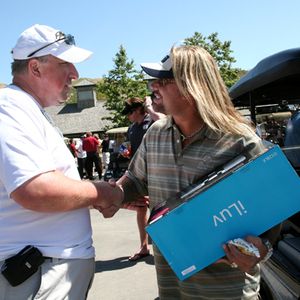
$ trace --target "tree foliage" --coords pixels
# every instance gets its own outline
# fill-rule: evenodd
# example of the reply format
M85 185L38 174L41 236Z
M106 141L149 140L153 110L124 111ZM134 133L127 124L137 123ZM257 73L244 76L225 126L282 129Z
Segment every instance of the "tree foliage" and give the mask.
M105 95L106 99L105 107L111 112L110 116L104 118L112 121L113 127L118 127L127 126L129 123L126 116L123 116L121 112L122 112L124 105L125 100L131 97L145 97L147 93L146 85L143 77L142 73L134 69L134 61L128 59L125 48L121 44L119 51L116 55L114 59L114 68L108 72L108 76L104 76L103 81L97 84L97 91Z
M189 45L197 45L202 47L208 51L212 56L215 60L218 65L221 75L225 83L228 88L230 87L238 80L241 70L237 68L233 68L232 64L236 62L235 58L231 55L233 51L230 49L231 41L227 41L221 42L218 37L218 33L213 33L206 37L199 32L195 32L193 36L184 40L184 44Z

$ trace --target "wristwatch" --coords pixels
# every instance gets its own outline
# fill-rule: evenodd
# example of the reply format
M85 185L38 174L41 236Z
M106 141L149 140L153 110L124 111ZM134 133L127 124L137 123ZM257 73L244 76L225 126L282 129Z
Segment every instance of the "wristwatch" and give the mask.
M269 241L269 240L266 239L262 239L262 241L264 245L267 249L267 253L260 262L265 262L271 257L273 253L273 249L272 245Z

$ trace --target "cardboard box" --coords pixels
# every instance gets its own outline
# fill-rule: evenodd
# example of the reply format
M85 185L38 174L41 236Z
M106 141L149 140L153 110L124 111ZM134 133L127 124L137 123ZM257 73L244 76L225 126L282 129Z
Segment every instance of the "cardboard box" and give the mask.
M257 236L286 219L300 210L300 179L279 147L275 146L260 156L239 168L232 171L226 176L207 188L201 183L204 189L199 191L185 202L150 224L146 229L153 241L160 250L179 279L184 280L217 260L225 255L222 245L231 239L251 235Z

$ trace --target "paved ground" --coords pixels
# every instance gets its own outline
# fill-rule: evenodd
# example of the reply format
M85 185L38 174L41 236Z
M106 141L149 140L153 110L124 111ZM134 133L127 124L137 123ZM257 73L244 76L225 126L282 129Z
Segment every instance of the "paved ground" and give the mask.
M138 249L139 245L138 231L136 221L136 213L132 211L121 209L112 219L104 219L101 214L94 210L91 210L94 243L96 250L96 268L94 281L91 289L89 293L88 300L153 300L158 298L155 270L153 256L149 256L137 262L130 262L126 259ZM153 253L151 247L151 254Z

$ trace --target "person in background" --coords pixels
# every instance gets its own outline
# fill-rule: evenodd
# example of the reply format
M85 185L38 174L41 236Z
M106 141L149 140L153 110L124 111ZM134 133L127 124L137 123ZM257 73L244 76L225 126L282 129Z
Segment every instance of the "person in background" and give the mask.
M84 135L82 136L81 136L79 140L78 139L76 145L77 153L77 157L78 171L81 179L83 179L85 175L85 165L86 155L87 157L86 151L84 151L82 147L83 145L83 138L86 136Z
M109 139L109 151L111 154L119 152L118 151L118 146L115 139Z
M78 78L78 73L74 65L92 56L90 51L77 47L73 36L48 26L36 24L25 30L20 36L12 52L12 84L0 90L0 204L0 269L7 259L11 258L30 245L35 247L34 256L29 262L39 265L36 272L15 286L11 285L5 276L0 272L0 300L31 299L66 299L79 300L86 299L88 291L93 279L95 263L89 207L95 205L102 207L104 198L116 199L122 194L118 189L111 189L108 183L102 182L94 183L80 180L75 162L60 133L51 121L44 108L62 103L68 98L73 80ZM31 265L27 262L22 271L15 265L10 269L13 276L20 277ZM39 250L45 261L36 259ZM10 277L12 284L15 279Z
M75 143L73 139L74 138L70 138L68 143L68 147L70 151L74 158L77 158L77 151Z
M98 140L98 144L97 151L99 162L99 167L101 171L101 175L103 170L102 167L102 141L97 133L93 134L93 136Z
M130 151L131 159L134 159L134 155L136 152L141 142L144 135L152 123L152 121L149 114L145 112L144 105L144 99L134 97L126 100L125 103L125 107L122 112L123 115L127 115L128 119L132 123L129 127L127 133L127 140L130 145ZM147 214L148 209L147 205L148 203L148 199L146 196L143 201L137 201L133 203L124 204L122 208L133 210L137 212L137 223L139 232L140 242L140 247L138 251L128 258L131 261L135 261L147 256L150 254L148 242L148 235L146 232L145 227L147 224L148 219Z
M109 138L108 134L104 134L104 137L101 144L102 150L102 159L103 165L105 169L106 171L108 167L110 162L110 158L109 143Z
M144 104L145 100L141 98L137 97L133 97L125 100L125 107L122 112L123 115L126 115L131 124L128 129L127 134L127 139L130 143L131 146L132 156L133 157L137 150L141 142L144 135L148 129L152 124L152 120L149 114L145 110Z
M179 193L200 180L220 166L244 152L251 157L264 153L266 149L261 140L255 133L255 129L234 107L231 101L226 87L219 72L217 64L208 52L199 46L181 46L172 48L169 54L159 63L152 63L142 64L143 71L157 80L151 85L157 99L161 100L168 116L157 121L149 128L128 168L127 173L117 181L117 185L123 192L124 198L116 202L111 202L112 207L100 210L104 216L109 217L115 213L114 209L149 194L149 204L151 210L160 206L162 202L166 202L166 206L171 209L180 204ZM212 264L182 282L178 279L157 247L153 245L160 300L171 299L259 299L260 277L260 262L269 258L272 252L271 245L276 240L280 229L280 225L258 237L254 236L242 237L257 247L260 253L260 258L244 254L234 246L229 244L222 245L226 256Z
M86 160L86 169L87 175L89 180L94 180L93 172L93 168L94 166L98 175L100 181L102 177L102 168L100 168L100 163L98 153L99 141L93 136L91 132L86 132L86 136L83 140L83 150L86 151L87 155Z

